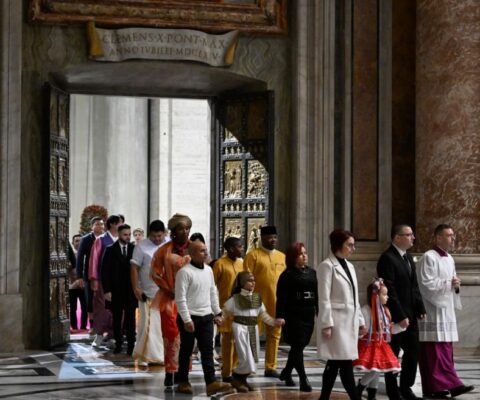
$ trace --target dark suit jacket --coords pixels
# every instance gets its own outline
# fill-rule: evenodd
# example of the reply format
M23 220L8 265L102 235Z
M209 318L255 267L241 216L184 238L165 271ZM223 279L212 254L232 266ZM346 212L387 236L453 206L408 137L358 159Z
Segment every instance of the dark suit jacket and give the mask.
M387 306L391 312L393 322L398 322L408 317L411 325L415 325L418 317L426 312L419 289L415 269L415 264L411 255L407 253L412 272L409 277L408 269L403 258L392 244L381 256L377 265L377 275L382 278L388 289L388 298Z
M77 254L76 264L77 276L78 278L88 280L89 260L92 247L95 240L95 236L93 232L92 232L82 236L81 240Z
M106 248L101 267L102 275L102 283L104 293L112 292L112 306L124 306L128 305L135 306L138 304L132 288L130 274L130 263L135 245L130 242L127 246L127 257L122 255L120 242L117 240L116 242Z

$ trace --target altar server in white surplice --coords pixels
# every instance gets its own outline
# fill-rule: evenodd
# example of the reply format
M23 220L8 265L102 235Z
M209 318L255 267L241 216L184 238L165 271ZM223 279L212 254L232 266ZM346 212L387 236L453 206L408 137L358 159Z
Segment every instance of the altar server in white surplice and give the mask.
M435 245L433 249L426 252L418 263L417 274L419 287L424 303L426 311L426 318L419 321L420 356L419 361L423 392L426 397L437 397L450 395L454 397L473 390L473 386L465 386L457 375L454 364L453 355L453 342L458 342L458 336L455 309L461 309L460 292L460 279L457 277L453 257L448 253L453 247L455 238L453 230L449 225L441 224L434 230Z

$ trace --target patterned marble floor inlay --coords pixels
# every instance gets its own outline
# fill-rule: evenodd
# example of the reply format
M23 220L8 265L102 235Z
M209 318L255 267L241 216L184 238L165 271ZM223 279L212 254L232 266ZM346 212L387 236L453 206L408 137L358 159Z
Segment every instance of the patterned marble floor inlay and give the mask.
M143 400L163 399L168 400L208 400L200 363L194 360L190 379L194 392L193 396L182 395L166 390L163 385L164 367L157 365L153 366L139 363L124 354L116 355L106 346L92 347L87 336L77 336L69 345L57 351L49 352L41 351L15 355L0 355L0 399L29 400L33 399L84 400L136 399ZM263 359L260 360L257 375L250 377L249 382L256 388L253 392L231 394L223 397L222 400L315 400L319 397L324 363L316 357L315 347L308 347L305 352L305 366L314 392L306 393L287 387L277 379L263 377ZM460 398L465 400L480 399L480 356L458 357L456 361L458 373L465 383L475 385L475 391ZM348 399L338 377L331 399ZM281 345L279 352L279 370L285 365L288 348ZM377 397L380 400L386 399L384 383L382 378ZM414 391L419 397L422 393L420 378L418 375ZM220 366L217 366L217 375L220 375ZM298 382L298 376L293 379Z

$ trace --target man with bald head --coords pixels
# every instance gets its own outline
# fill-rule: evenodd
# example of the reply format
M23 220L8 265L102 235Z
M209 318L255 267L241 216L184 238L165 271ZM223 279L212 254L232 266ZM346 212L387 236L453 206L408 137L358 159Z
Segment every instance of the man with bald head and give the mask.
M180 343L178 381L177 393L193 394L192 388L188 380L189 367L194 345L194 340L197 339L198 347L201 354L201 359L207 394L209 396L230 391L232 386L228 383L223 383L216 380L213 353L213 345L214 323L221 325L223 321L219 304L217 291L212 270L205 262L208 256L207 246L199 240L189 243L188 252L191 258L190 263L179 270L176 275L175 286L175 299L178 309L177 324L180 331Z

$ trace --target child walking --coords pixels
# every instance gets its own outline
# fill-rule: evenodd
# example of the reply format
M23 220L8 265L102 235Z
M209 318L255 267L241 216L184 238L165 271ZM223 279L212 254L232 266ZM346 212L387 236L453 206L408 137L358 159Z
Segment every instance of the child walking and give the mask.
M255 284L255 278L249 271L243 271L237 274L232 295L224 304L223 312L224 316L233 315L232 330L235 344L235 348L238 356L238 364L233 370L233 377L232 386L239 392L247 392L254 389L247 382L247 377L256 371L256 362L258 362L259 346L259 339L257 321L259 316L267 325L274 326L281 326L282 322L271 317L266 311L259 294L254 292Z
M358 346L358 359L353 362L354 369L358 371L362 371L366 372L359 381L357 387L358 396L360 398L364 389L367 388L368 400L375 400L378 386L379 377L381 373L389 372L398 373L401 369L399 361L391 349L389 344L392 334L397 333L405 329L400 328L397 324L392 325L390 312L386 306L388 298L388 290L381 278L376 278L367 288L367 303L361 310L365 320L365 324L368 328L368 333L359 339Z

